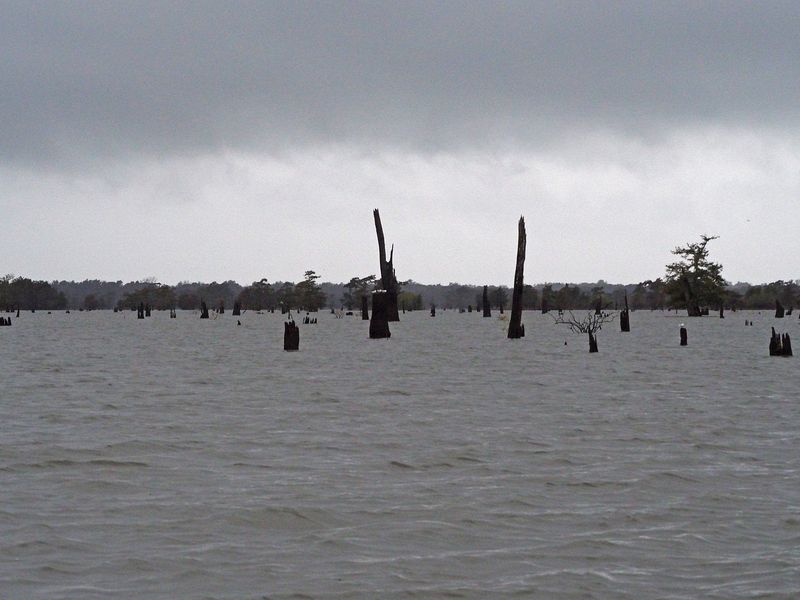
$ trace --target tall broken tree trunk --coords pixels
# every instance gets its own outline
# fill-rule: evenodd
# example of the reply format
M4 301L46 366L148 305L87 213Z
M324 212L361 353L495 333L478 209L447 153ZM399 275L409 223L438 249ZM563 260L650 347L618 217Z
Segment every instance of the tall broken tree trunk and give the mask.
M784 312L785 314L784 308L780 301L776 300L776 307L775 318L784 318Z
M625 294L624 300L625 304L625 308L620 314L620 324L622 332L630 332L629 308L628 303L627 294Z
M483 291L483 296L482 300L483 306L483 317L491 317L491 310L489 302L488 291L488 286L484 284Z
M399 321L398 306L398 284L393 265L393 245L387 262L384 235L378 209L374 209L373 213L379 248L379 254L381 278L381 288L389 294L386 301L387 317L387 321L392 322Z
M389 294L384 290L377 290L372 293L372 316L370 320L369 335L370 339L379 339L391 337L388 322L388 306Z
M524 217L521 216L518 225L518 243L512 300L512 305L508 333L508 339L515 339L525 336L524 326L521 322L524 265L526 250L526 235Z

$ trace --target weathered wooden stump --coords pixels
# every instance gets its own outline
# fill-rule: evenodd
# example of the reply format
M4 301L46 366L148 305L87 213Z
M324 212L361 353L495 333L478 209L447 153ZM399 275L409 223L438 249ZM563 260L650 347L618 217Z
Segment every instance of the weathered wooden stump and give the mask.
M589 351L590 353L594 353L598 352L598 347L596 338L591 332L587 335L589 335Z
M369 335L370 339L383 339L391 337L389 326L388 312L389 308L388 304L390 303L389 293L384 290L377 290L372 293L372 314L369 327Z
M361 299L361 310L362 320L369 320L368 300L365 294Z
M488 296L488 286L484 284L483 289L483 295L482 299L483 311L483 317L491 317L491 309Z
M680 328L680 345L683 346L687 346L688 344L688 333L686 327L682 324Z
M769 346L769 356L792 356L791 340L788 333L780 334L776 334L774 327L771 330L771 334Z
M205 302L201 300L201 311L200 318L203 319L208 319L209 317L209 313L208 308Z
M781 301L776 300L776 305L775 318L784 318L785 311L783 305L779 302Z
M524 219L521 215L518 225L518 245L515 269L514 284L512 295L512 304L508 332L508 339L517 339L525 336L524 326L521 324L523 284L524 276L524 266L526 251L526 233Z
M284 351L299 351L299 329L293 320L285 322L284 339Z
M621 311L620 316L620 326L622 332L630 332L630 319L628 302L627 298L627 294L625 294L624 303L625 301L625 308Z

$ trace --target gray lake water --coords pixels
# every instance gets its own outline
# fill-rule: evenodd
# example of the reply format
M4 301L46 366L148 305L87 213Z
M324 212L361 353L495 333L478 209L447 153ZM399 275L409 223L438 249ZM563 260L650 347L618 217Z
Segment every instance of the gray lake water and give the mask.
M769 312L689 319L668 313L633 312L628 335L614 321L599 333L600 353L589 355L587 339L553 323L551 316L525 312L526 339L508 341L500 319L441 310L434 319L424 312L403 315L389 340L367 340L368 322L320 313L318 325L301 325L300 353L283 353L281 315L246 313L239 328L231 315L203 321L195 313L159 314L140 322L133 313L25 313L0 335L0 598L557 598L786 598L800 598L800 358L769 358L769 326L792 333L800 355L800 327L796 316L776 321ZM679 323L689 327L689 347L678 347Z

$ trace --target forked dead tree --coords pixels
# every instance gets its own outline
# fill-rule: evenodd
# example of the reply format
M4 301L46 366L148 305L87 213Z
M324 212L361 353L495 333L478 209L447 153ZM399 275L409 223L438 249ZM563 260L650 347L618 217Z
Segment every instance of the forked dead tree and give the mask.
M386 252L384 236L379 211L378 209L374 209L373 213L379 248L379 255L381 278L381 288L386 291L388 295L386 300L387 318L388 322L395 322L399 321L398 305L398 284L393 265L393 246L391 247L388 262L386 258Z
M589 353L598 352L598 347L595 335L601 329L603 324L613 321L615 316L613 313L601 312L599 315L592 312L587 313L583 318L576 317L571 310L553 317L556 324L563 324L568 326L572 332L577 333L588 334L589 338Z

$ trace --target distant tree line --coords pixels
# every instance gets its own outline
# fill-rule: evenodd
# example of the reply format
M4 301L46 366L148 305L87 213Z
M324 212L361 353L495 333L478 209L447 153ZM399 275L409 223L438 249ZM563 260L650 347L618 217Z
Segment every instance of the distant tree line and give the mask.
M180 309L197 310L202 300L212 309L223 305L229 309L238 300L244 310L278 310L282 307L293 310L315 311L325 307L359 310L362 296L368 297L377 284L375 275L354 277L346 283L324 283L314 271L307 271L300 282L270 282L265 278L244 287L235 281L213 282L183 282L173 285L160 284L152 278L133 282L91 280L45 282L7 275L0 279L0 310L38 310L135 308L141 302L156 310ZM686 309L680 286L664 277L628 285L610 284L602 280L594 283L548 283L524 286L523 309L538 310L544 301L550 309L577 310L594 308L599 300L604 310L622 307L627 293L630 308L634 310ZM729 284L714 292L719 295L705 299L710 304L720 303L728 308L766 310L774 308L776 299L788 308L800 305L800 280L780 280L757 285L745 283ZM407 310L421 310L432 304L445 309L482 308L482 286L456 283L429 285L408 280L400 283L398 306ZM489 286L489 298L493 309L509 307L510 291L507 286Z

